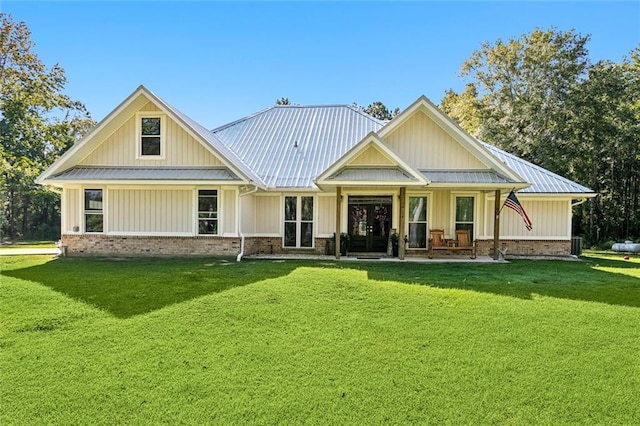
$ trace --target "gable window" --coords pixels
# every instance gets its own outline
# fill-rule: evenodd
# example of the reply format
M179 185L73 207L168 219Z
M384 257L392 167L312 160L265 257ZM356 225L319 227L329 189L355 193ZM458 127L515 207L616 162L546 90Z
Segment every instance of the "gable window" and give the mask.
M408 246L410 248L427 248L427 197L409 197L409 227L408 225L409 232L408 239L409 237Z
M156 116L144 117L139 117L140 121L140 157L162 157L162 147L163 129L161 117Z
M475 198L472 196L456 196L455 201L455 230L468 230L469 232L470 241L474 241L474 202Z
M284 239L283 243L284 247L305 247L309 248L313 247L313 196L286 196L284 200Z
M198 234L218 234L218 201L217 190L198 190Z
M84 192L84 208L85 228L85 232L92 233L102 233L104 226L103 220L104 216L103 211L103 189L86 189Z

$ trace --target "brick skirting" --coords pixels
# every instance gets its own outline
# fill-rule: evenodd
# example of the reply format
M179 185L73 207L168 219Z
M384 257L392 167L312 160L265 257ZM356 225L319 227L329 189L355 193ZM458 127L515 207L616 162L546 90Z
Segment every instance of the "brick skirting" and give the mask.
M92 235L62 235L62 243L66 248L66 255L71 256L98 256L111 255L127 257L150 256L236 256L240 251L241 239L237 237L220 237L204 236L188 237L166 236L115 236L90 234ZM246 237L244 255L257 254L325 254L327 238L315 238L315 248L283 248L281 237Z
M502 250L507 249L507 256L571 256L571 240L500 240L500 247ZM487 255L491 256L493 253L493 240L477 240L477 255Z
M66 246L66 252L68 256L80 256L111 255L127 257L160 256L188 256L193 255L212 256L236 256L240 250L240 238L199 236L195 237L155 236L120 236L98 235L62 235L62 244Z

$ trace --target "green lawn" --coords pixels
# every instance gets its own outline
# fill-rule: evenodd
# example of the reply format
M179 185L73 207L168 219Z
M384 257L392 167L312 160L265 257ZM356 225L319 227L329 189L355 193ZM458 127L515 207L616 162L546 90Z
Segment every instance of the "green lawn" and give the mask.
M27 248L56 248L56 243L53 241L17 241L15 242L4 242L0 243L0 250L4 249Z
M63 258L55 260L48 256L0 257L0 424L302 424L398 424L421 423L484 424L640 424L640 257L625 262L620 255L590 255L584 262L516 261L509 264L423 264L287 261L244 261L238 264L230 259L141 259L119 260Z

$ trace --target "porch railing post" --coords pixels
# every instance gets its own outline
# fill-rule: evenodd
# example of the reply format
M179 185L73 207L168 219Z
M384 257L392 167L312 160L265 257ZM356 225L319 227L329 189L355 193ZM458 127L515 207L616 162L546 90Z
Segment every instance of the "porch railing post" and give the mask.
M342 194L342 187L338 186L336 189L336 210L335 243L335 247L334 247L336 259L340 259L340 247L341 241L340 243L341 223L341 216Z
M406 187L400 187L399 204L399 221L398 225L399 233L399 238L398 243L399 247L398 255L401 260L405 258L405 205L406 191Z
M498 188L495 192L495 203L494 230L493 253L494 260L499 260L499 252L500 222L500 214L501 200L500 196L501 192Z

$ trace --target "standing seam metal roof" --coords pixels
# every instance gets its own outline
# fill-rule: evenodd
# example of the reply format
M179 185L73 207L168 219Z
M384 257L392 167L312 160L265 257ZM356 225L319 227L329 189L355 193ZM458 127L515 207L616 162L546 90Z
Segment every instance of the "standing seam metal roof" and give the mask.
M251 167L269 187L313 187L313 180L370 132L378 130L384 123L350 106L274 106L246 118L213 130L214 134Z
M481 142L485 148L511 168L529 183L532 183L530 187L520 190L519 193L594 193L588 188L543 168L504 151L494 146Z

